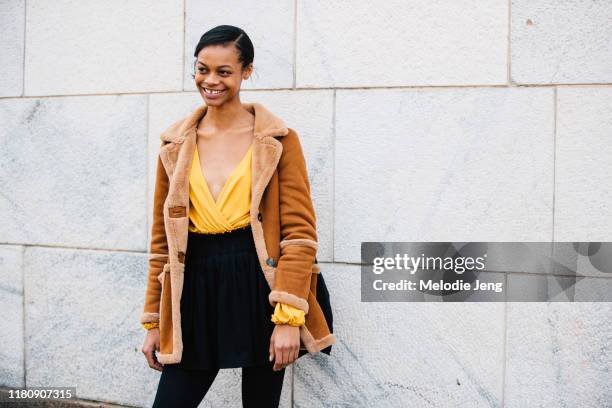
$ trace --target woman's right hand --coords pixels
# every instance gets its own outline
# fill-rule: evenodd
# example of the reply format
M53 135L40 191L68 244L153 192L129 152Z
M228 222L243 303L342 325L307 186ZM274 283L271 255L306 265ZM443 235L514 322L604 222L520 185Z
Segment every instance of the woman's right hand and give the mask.
M145 356L150 367L161 372L164 364L159 363L155 354L155 351L160 349L160 337L159 328L148 329L147 333L142 350L141 350Z

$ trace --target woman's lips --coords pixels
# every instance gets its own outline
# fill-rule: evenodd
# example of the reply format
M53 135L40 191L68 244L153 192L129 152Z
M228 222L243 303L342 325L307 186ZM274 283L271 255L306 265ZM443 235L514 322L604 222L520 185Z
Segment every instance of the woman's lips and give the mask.
M221 91L223 92L213 93L207 92L206 88L201 88L204 89L205 96L212 99L213 99L217 98L225 94L226 90Z

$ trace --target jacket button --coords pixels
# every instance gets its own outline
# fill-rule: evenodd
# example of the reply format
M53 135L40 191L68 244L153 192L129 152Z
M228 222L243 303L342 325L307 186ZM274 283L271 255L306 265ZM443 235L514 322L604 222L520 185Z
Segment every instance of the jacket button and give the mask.
M266 264L269 266L276 266L275 262L273 258L269 258L266 260Z
M260 222L264 221L263 220L262 214L260 213L258 213L258 217L257 217Z

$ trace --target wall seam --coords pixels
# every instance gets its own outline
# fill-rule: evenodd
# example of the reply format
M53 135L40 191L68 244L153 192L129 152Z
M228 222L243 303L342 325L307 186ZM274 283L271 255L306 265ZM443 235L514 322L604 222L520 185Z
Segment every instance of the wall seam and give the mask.
M25 89L26 67L26 55L27 33L27 0L24 0L24 12L23 16L24 16L23 39L24 44L23 45L23 50L22 71L22 87L21 96L25 96Z
M145 223L146 229L144 249L148 253L149 234L152 226L149 223L149 215L153 209L150 206L150 179L151 175L150 168L150 163L152 158L150 155L151 148L149 139L150 123L150 95L148 95L146 99L145 116L145 143L146 151L145 158L146 156L145 165L145 194L146 212Z
M505 407L505 397L506 383L507 361L507 337L508 315L508 309L509 305L507 296L508 280L508 274L504 272L504 284L506 289L504 292L504 308L503 327L502 331L503 335L502 356L503 356L502 365L502 381L501 404L502 408Z
M331 226L332 230L331 237L332 241L331 250L332 251L331 258L333 263L337 262L336 261L335 254L335 222L336 194L335 183L336 179L336 117L337 93L335 89L333 91L332 116L332 209Z
M513 85L511 69L511 39L512 28L511 19L511 4L512 0L508 0L508 5L507 12L508 16L507 29L507 81L510 86Z
M556 150L557 132L557 128L558 94L557 87L555 87L553 94L553 158L553 162L552 199L552 236L551 240L554 244L555 240L555 212L556 190Z
M298 5L297 0L294 0L294 12L293 21L294 25L293 34L293 73L292 71L293 76L292 81L293 79L292 89L296 89L297 84L296 80L297 72L297 9Z
M253 88L240 90L243 92L273 92L296 91L334 91L338 90L361 91L375 91L387 89L390 90L415 90L432 91L452 89L485 89L498 88L507 89L511 86L507 84L487 85L482 83L477 85L451 85L429 86L418 85L410 86L387 86L365 87L338 87L316 88L286 88L281 87L275 88ZM154 92L147 91L137 92L120 92L98 93L59 94L39 95L28 95L23 97L15 96L0 96L0 100L17 99L63 98L68 97L103 96L142 95L172 95L189 94L198 95L197 91L184 91L169 90ZM533 88L537 89L548 88L555 88L561 85L567 88L612 88L612 83L573 83L569 84L536 84L512 86L512 88Z
M183 0L183 28L182 32L183 36L182 43L182 56L183 54L182 63L182 76L181 89L185 91L185 67L186 69L185 62L186 56L185 51L186 47L185 40L186 36L185 32L186 28L186 0Z
M21 262L22 284L22 325L23 347L22 353L23 357L23 382L24 388L27 388L27 346L26 342L27 338L26 323L26 292L25 277L26 247L22 246L21 249Z

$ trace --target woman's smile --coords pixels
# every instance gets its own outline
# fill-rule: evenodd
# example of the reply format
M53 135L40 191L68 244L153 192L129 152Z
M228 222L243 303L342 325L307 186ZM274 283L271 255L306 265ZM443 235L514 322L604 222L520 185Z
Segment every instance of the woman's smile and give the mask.
M206 96L213 99L221 96L226 93L226 89L221 90L217 90L204 87L202 87Z

